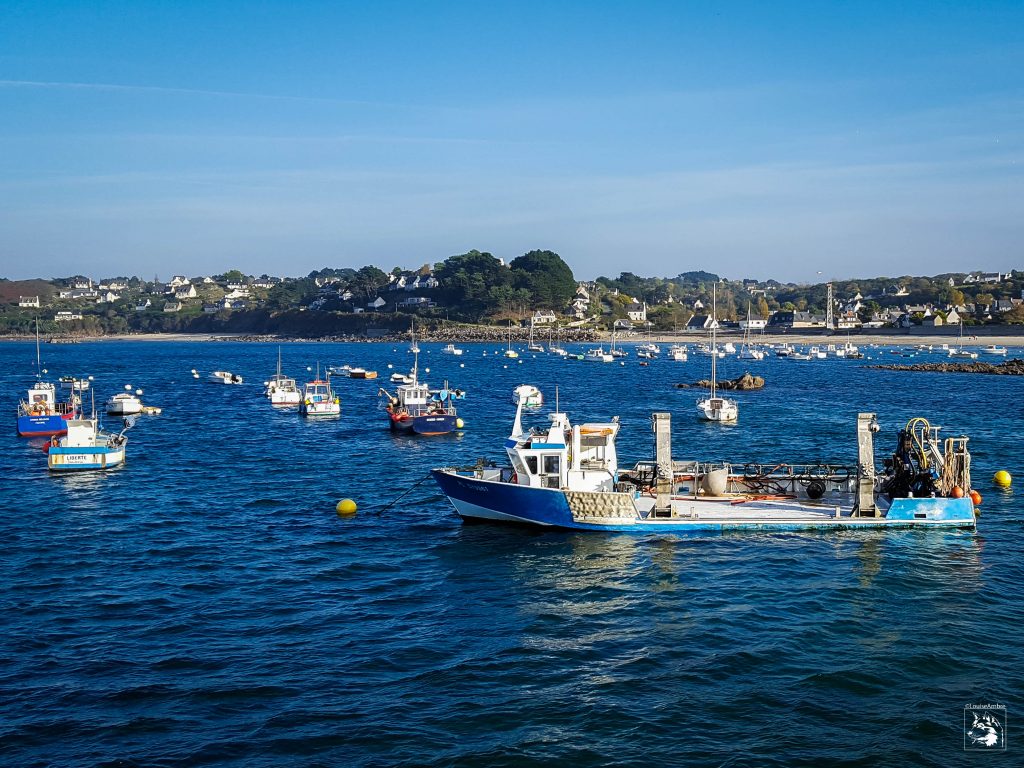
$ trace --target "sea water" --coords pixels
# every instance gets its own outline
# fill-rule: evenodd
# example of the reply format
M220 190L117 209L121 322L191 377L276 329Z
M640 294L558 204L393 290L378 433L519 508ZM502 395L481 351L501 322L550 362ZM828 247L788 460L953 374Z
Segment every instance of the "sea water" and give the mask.
M360 366L380 372L377 381L334 379L343 407L339 420L309 421L270 406L260 391L277 366L277 344L112 341L43 347L49 375L92 375L98 405L129 383L163 414L140 419L129 435L127 464L112 472L57 477L48 472L40 441L14 436L15 405L34 374L34 344L0 343L0 381L9 422L0 443L0 763L11 766L772 765L954 765L964 762L964 707L980 703L1002 704L1008 712L1008 760L1024 763L1014 728L1024 714L1024 553L1019 496L991 487L991 474L1004 468L1024 483L1024 380L1011 377L891 372L864 367L874 361L718 361L722 379L750 371L768 380L762 391L736 393L741 413L736 426L700 423L694 406L700 391L673 387L708 376L710 359L594 364L523 352L520 363L495 355L496 345L465 344L463 357L440 355L441 344L421 344L420 377L469 391L459 406L465 432L433 439L392 435L376 390L414 362L405 345L283 343L283 371L302 382L321 364ZM924 415L950 435L970 434L975 485L985 495L977 531L891 531L673 536L557 532L461 523L427 475L429 468L500 458L513 415L511 389L524 382L540 386L549 403L525 420L542 426L556 399L575 422L622 418L619 448L623 466L652 454L651 411L671 411L676 459L855 463L857 411L877 412L879 465L909 417ZM246 378L242 387L208 383L210 370L229 370ZM342 497L357 501L359 514L344 520L333 509Z

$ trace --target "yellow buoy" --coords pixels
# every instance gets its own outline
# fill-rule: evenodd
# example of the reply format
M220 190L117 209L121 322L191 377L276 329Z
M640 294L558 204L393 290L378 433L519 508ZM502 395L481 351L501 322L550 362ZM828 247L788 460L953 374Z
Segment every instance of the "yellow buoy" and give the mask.
M462 429L464 427L464 423L463 419L457 417L456 422L456 426L458 429Z
M347 517L354 516L357 511L357 505L352 499L342 499L336 506L336 512L341 516Z
M996 472L993 478L994 484L1000 487L1006 488L1011 486L1012 480L1010 473L1004 470L1001 470Z

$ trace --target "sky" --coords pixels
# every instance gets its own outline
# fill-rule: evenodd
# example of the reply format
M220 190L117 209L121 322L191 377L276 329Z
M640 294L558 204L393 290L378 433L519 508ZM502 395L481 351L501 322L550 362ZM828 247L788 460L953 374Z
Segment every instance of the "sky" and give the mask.
M729 277L815 282L823 279L1024 268L1024 2L980 2L684 2L530 2L301 2L0 0L0 277L201 275L237 268L251 274L302 275L323 267L416 267L476 248L509 260L535 248L554 250L584 279L628 271L650 277L703 269Z

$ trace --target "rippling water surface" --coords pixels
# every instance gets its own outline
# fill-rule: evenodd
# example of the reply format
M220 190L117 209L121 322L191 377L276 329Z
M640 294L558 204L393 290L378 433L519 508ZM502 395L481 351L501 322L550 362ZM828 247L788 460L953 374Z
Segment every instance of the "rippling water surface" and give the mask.
M50 375L92 374L101 400L130 383L164 414L140 419L131 436L126 467L104 474L51 477L37 441L14 437L14 408L35 370L33 344L0 344L0 378L9 425L0 441L0 613L0 764L13 766L768 765L954 765L964 763L962 723L966 703L1005 703L1009 713L1009 763L1024 763L1014 727L1024 714L1024 575L1020 500L989 485L993 471L1006 468L1024 483L1024 383L1018 378L892 373L844 361L722 361L720 375L763 374L766 390L741 394L738 426L702 425L694 419L695 393L671 385L707 376L708 362L596 365L525 355L520 365L495 357L495 346L467 344L464 358L442 357L439 345L423 345L429 382L467 388L464 435L421 439L391 436L376 403L376 381L339 380L344 416L335 422L308 422L266 404L259 385L277 366L274 344L105 342L43 348ZM511 388L534 382L577 421L622 417L622 464L649 455L651 410L672 411L676 458L855 462L856 411L876 410L884 430L875 440L878 459L893 446L895 429L915 414L972 437L975 482L985 496L978 533L926 531L677 537L556 533L462 523L425 475L430 467L499 457L512 418ZM409 368L412 355L394 344L283 344L284 371L302 379L308 365L350 363L388 373ZM192 380L191 370L229 369L247 378L240 388ZM339 519L333 505L345 496L360 503L356 519ZM376 512L412 487L398 505Z

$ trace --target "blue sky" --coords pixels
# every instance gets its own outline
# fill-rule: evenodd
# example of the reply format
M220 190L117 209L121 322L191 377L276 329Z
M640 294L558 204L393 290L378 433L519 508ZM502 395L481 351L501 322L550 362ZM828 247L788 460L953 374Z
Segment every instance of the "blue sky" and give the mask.
M866 2L473 2L10 2L0 2L0 276L207 274L237 267L247 272L299 275L324 266L417 266L476 248L510 259L536 247L555 250L585 279L626 270L653 276L704 268L727 276L797 280L1024 267L1024 2Z

